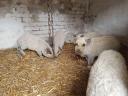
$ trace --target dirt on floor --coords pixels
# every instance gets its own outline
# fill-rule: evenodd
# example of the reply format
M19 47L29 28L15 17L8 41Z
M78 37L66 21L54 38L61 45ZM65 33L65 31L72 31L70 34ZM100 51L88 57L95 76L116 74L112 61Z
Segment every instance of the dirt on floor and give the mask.
M89 70L87 67L87 63L85 59L83 58L77 57L74 53L74 46L71 44L65 44L64 48L61 55L58 57L53 59L45 58L47 57L42 58L38 56L35 52L31 51L26 51L26 55L22 58L18 57L16 49L11 49L3 51L0 51L0 96L85 96L87 83L88 79ZM128 52L126 51L128 48L124 46L121 49L121 50L127 61L128 59Z
M25 50L26 54L22 59L18 57L16 49L11 49L3 51L0 51L0 96L85 96L86 89L89 71L87 67L87 63L85 59L75 56L74 51L74 46L71 44L65 44L64 48L61 55L58 57L53 59L45 58L47 57L42 58L38 56L35 52L31 51L26 51Z

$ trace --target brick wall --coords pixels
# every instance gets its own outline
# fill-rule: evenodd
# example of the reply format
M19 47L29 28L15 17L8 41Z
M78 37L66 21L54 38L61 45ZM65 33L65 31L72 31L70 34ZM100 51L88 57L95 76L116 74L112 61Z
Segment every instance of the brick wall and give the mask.
M48 37L48 31L49 33L48 26L48 15L47 13L42 11L36 12L36 10L35 10L32 12L29 11L27 6L25 4L19 5L13 4L9 4L8 0L1 0L0 2L4 2L0 4L3 4L4 6L1 5L0 8L1 15L0 16L0 17L4 18L2 17L6 14L7 17L12 18L18 21L23 23L25 32L32 32L34 34L38 34L43 37ZM70 39L72 34L72 33L76 33L84 31L83 30L83 20L81 18L83 15L85 11L85 9L79 8L74 8L73 11L68 12L64 14L62 14L58 12L54 12L53 16L54 28L54 32L59 31L65 32L65 31L69 32L68 39ZM96 15L99 11L100 12L108 7L113 4L114 4L115 0L107 1L109 0L93 0L93 3L90 10L90 14ZM122 1L120 0L116 0L116 2L118 1ZM15 1L17 0L12 0Z
M37 13L36 12L34 13L33 11L33 13L28 10L27 6L23 5L15 5L11 6L11 7L9 12L7 12L6 17L15 19L16 20L23 23L25 32L31 32L33 34L39 35L38 34L42 37L48 37L49 28L48 25L48 13L41 11ZM58 32L59 31L64 32L68 32L72 34L73 33L81 32L82 31L81 29L83 28L81 28L83 24L83 22L81 18L83 16L84 12L84 10L82 9L74 9L74 11L69 12L66 14L62 14L57 11L56 10L53 14L53 24L54 32ZM4 11L4 8L3 9Z

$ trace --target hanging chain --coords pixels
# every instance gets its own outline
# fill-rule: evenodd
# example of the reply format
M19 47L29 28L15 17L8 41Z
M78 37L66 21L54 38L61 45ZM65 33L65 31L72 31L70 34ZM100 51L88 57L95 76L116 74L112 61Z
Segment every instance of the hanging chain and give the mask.
M94 16L96 15L90 14L91 8L93 5L93 0L88 0L87 9L86 11L88 20L87 23L91 21L94 21L92 20L96 17Z
M86 12L86 16L87 20L86 23L89 23L90 17L90 12L91 4L91 0L88 0L87 5L87 6L86 10L87 8Z
M49 1L47 1L47 5L48 9L47 12L48 10L48 26L49 32L48 30L49 37L49 41L51 37L51 21L50 16L51 18L50 13L50 8Z
M54 41L53 43L54 39L54 34L53 21L53 10L52 12L53 8L52 10L52 5L51 5L49 0L47 1L48 13L48 24L49 34L48 32L49 36L49 40L51 47L52 45L53 54L54 56Z

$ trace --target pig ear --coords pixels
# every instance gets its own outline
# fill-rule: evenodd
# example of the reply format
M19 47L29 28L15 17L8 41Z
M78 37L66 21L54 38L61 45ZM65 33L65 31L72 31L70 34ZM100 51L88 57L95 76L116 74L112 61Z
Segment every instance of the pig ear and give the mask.
M73 37L77 37L76 33L75 35L74 33Z
M86 39L85 41L87 45L91 43L91 39Z
M73 43L75 43L77 38L76 39L77 35L73 35Z
M84 37L84 34L81 34L80 37Z

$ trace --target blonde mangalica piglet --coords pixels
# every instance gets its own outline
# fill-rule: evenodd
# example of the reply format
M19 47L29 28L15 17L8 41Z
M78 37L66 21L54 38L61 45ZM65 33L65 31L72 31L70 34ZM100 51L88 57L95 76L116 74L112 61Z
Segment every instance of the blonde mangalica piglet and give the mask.
M95 37L88 39L83 38L85 37L81 37L76 40L75 51L75 53L81 56L82 57L86 57L89 65L93 63L96 56L97 57L102 51L110 49L118 50L120 48L120 44L119 42L115 37L111 36L98 36L100 37Z
M128 96L128 73L125 63L125 61L122 55L118 52L114 50L107 50L105 51L104 51L100 54L98 58L92 67L90 73L87 87L86 96Z
M38 37L35 35L33 35L29 33L26 33L24 34L18 39L17 44L17 48L19 52L23 55L25 55L25 54L24 50L27 49L36 51L39 56L42 57L43 55L47 57L52 58L53 57L53 53L52 49L48 43L44 40L42 38Z

